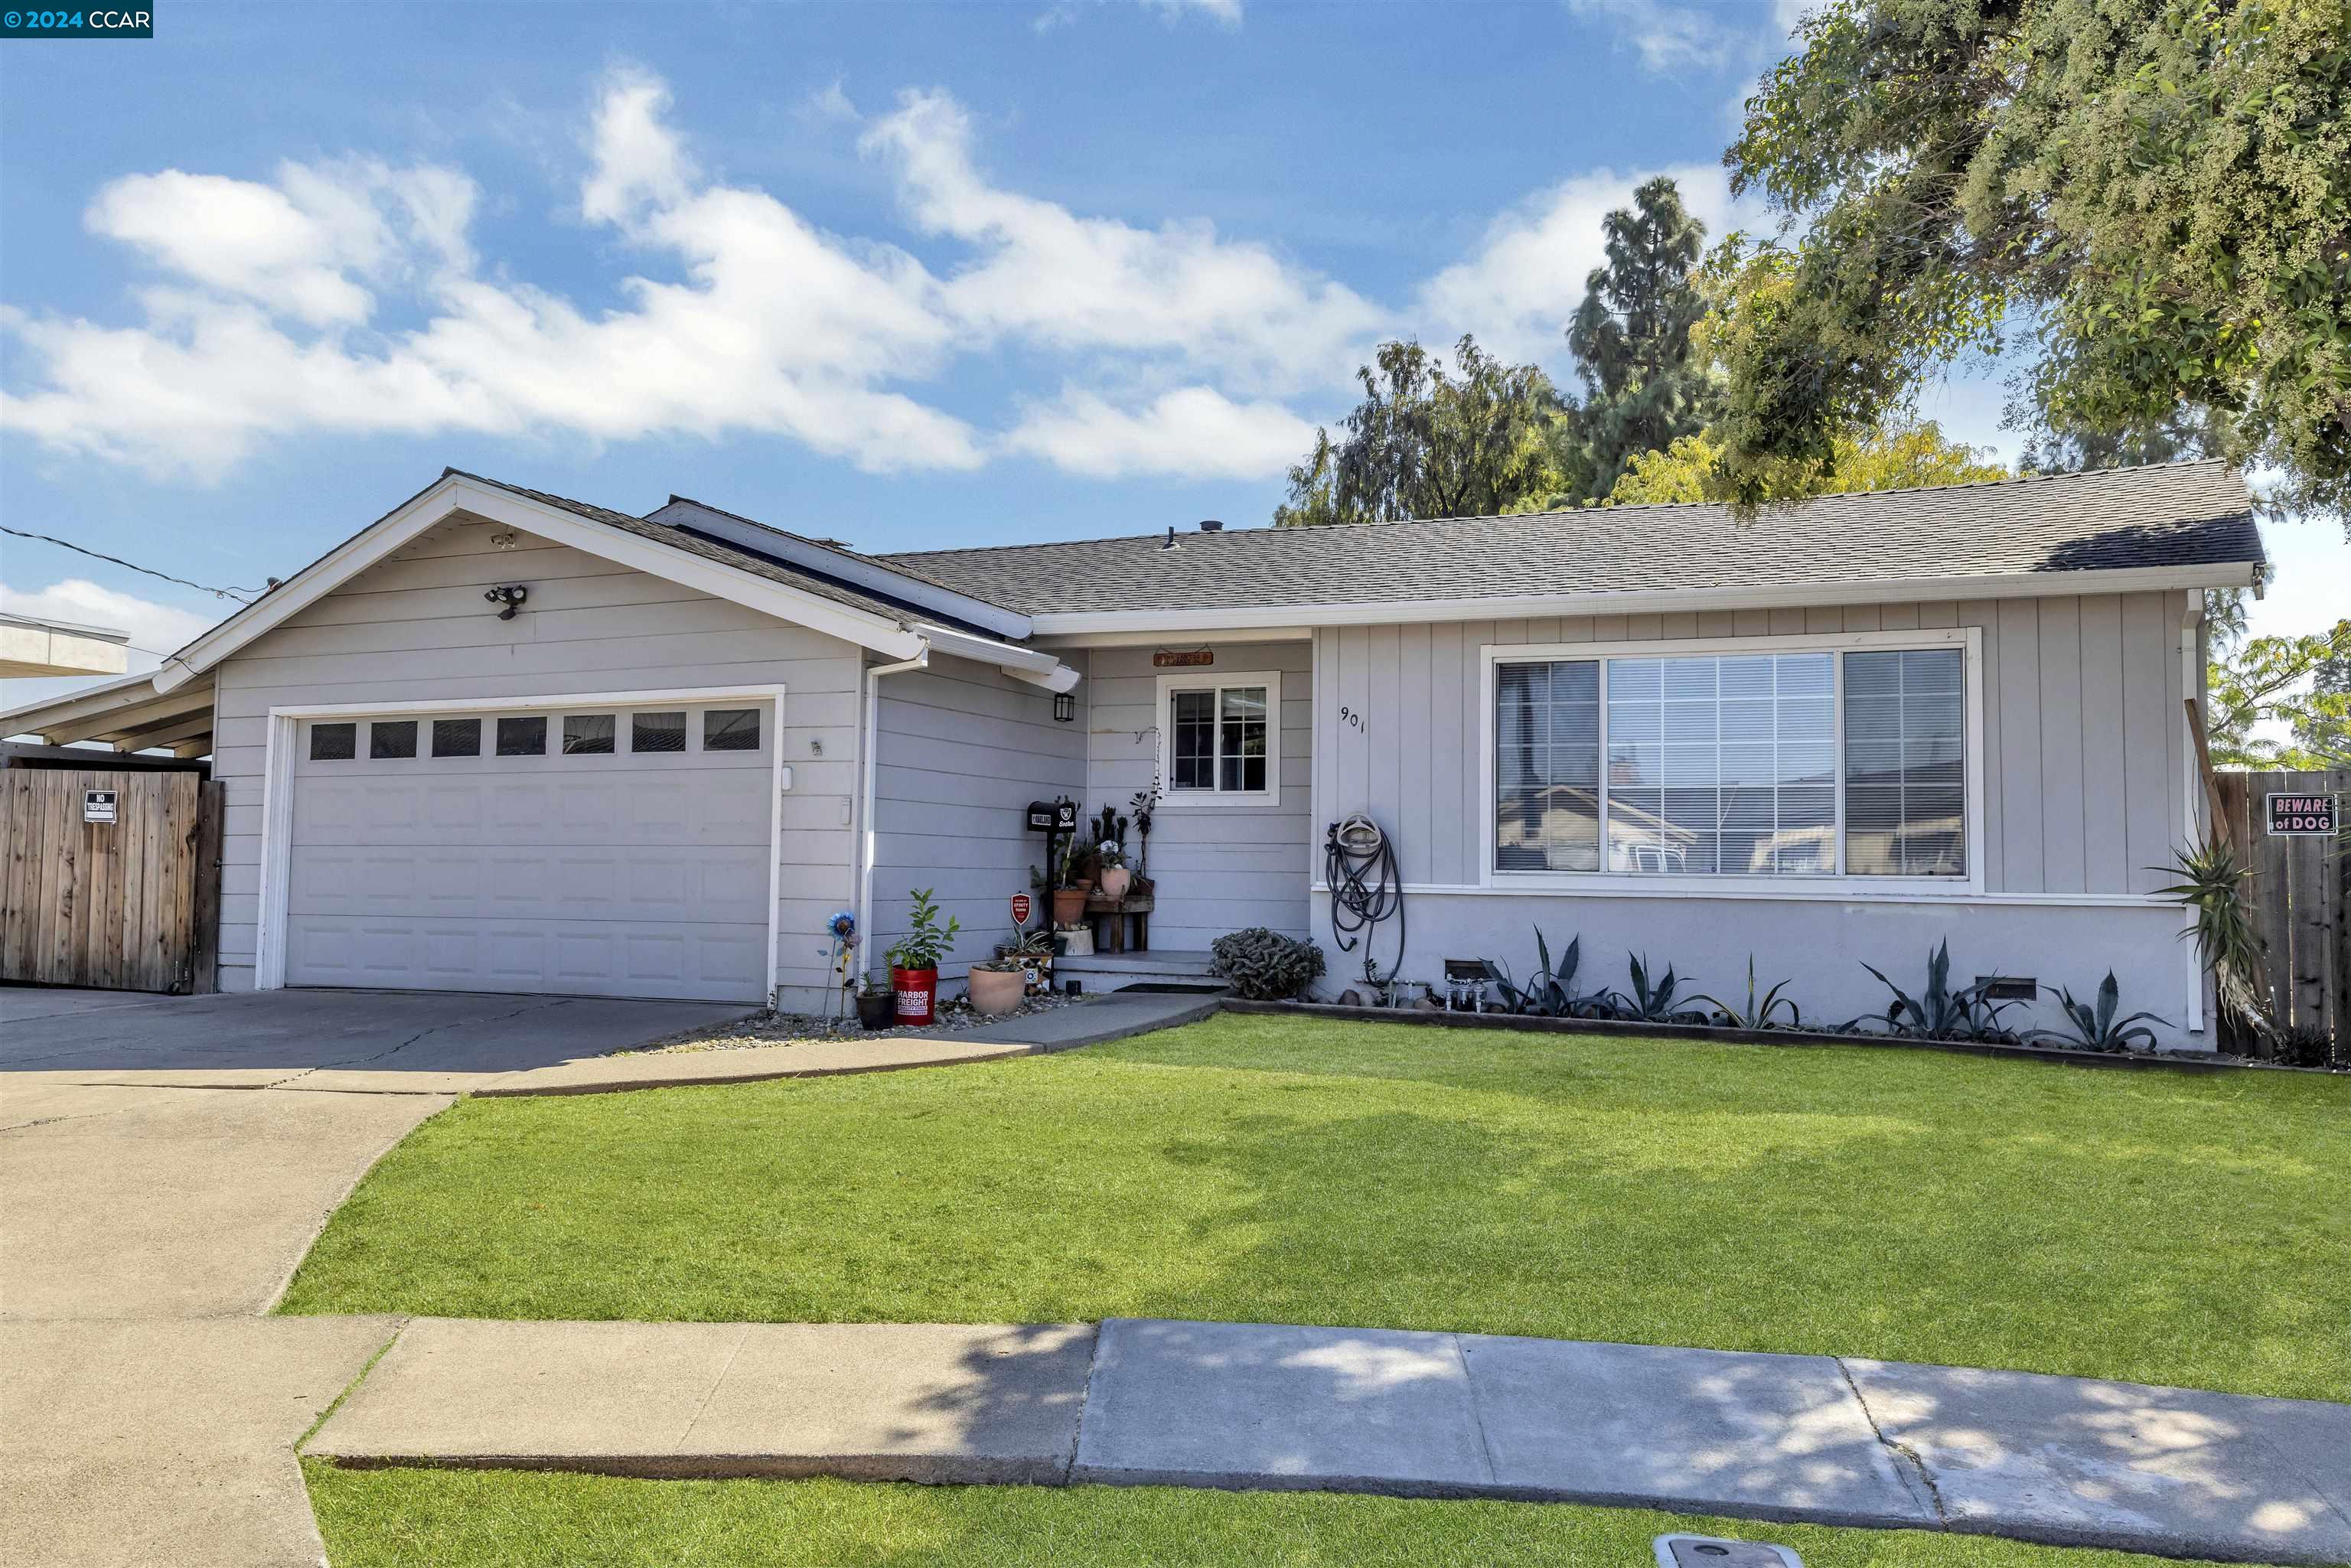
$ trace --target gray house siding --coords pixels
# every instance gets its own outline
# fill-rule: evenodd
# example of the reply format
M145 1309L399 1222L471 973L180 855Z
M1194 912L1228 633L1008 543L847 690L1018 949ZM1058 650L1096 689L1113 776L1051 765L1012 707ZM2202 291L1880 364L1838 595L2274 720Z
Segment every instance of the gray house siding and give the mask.
M912 888L929 887L944 913L963 925L952 958L942 967L942 988L950 993L962 989L965 965L986 956L1011 933L1009 897L1029 888L1029 866L1042 866L1044 838L1027 830L1024 808L1030 800L1065 796L1085 800L1084 687L1080 685L1080 722L1054 723L1050 693L985 665L935 655L928 668L881 677L877 725L872 936L865 961L878 967L886 947L907 929Z
M217 674L215 775L225 786L221 958L224 988L251 988L257 935L266 715L270 707L781 684L788 688L781 739L794 785L783 799L778 907L778 985L820 997L826 979L821 932L826 917L852 901L852 810L856 788L858 649L839 640L527 534L507 552L488 545L489 527L455 522L436 528L224 662ZM528 582L530 601L512 622L500 622L482 600L488 584Z
M2147 899L2185 832L2189 758L2182 652L2198 635L2183 594L2150 592L2017 600L1337 628L1317 632L1313 713L1317 737L1313 821L1365 810L1393 834L1412 906L1405 978L1437 979L1444 957L1499 957L1522 973L1534 965L1533 925L1558 946L1583 935L1586 985L1625 986L1626 956L1646 951L1719 988L1742 984L1749 952L1767 981L1792 974L1807 1014L1841 1019L1884 1007L1886 991L1859 967L1863 958L1911 985L1923 978L1926 952L1948 935L1959 974L2029 974L2086 994L2112 966L2123 985L2126 1008L2155 1009L2177 1030L2199 1015L2198 981L2177 908ZM1529 643L1736 638L1958 626L1981 629L1982 894L1899 903L1868 901L1865 880L1826 884L1812 898L1719 896L1657 886L1600 894L1481 882L1485 802L1481 769L1484 647ZM1316 893L1316 932L1328 926L1328 898Z
M1277 804L1262 807L1173 805L1156 812L1148 849L1150 874L1156 883L1150 941L1159 950L1198 950L1232 930L1259 925L1301 937L1309 932L1308 893L1317 870L1313 848L1319 841L1311 784L1314 759L1314 647L1301 642L1211 643L1212 665L1179 673L1209 676L1220 671L1278 671L1282 674L1281 785ZM1088 676L1081 689L1090 694L1087 806L1113 805L1124 813L1134 792L1150 787L1156 776L1163 716L1157 713L1158 675L1150 647L1095 648L1084 653Z

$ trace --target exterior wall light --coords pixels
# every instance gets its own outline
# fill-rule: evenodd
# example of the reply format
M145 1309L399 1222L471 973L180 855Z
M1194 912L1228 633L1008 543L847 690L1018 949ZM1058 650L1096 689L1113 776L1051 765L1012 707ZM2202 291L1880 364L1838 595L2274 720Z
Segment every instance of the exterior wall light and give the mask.
M499 612L498 619L505 621L512 620L528 598L528 588L522 585L507 585L489 588L485 594L486 601L505 606Z
M1075 701L1073 694L1065 692L1053 695L1053 717L1056 722L1062 723L1073 722L1075 715Z

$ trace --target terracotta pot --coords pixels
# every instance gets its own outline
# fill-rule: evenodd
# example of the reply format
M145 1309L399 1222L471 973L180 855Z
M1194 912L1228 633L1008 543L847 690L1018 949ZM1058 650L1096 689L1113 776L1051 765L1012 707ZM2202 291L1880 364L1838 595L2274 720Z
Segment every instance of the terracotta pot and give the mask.
M1055 890L1052 894L1052 921L1057 925L1071 925L1082 921L1089 891L1087 887L1071 887Z
M995 970L974 967L968 973L968 998L973 1008L982 1014L994 1016L1011 1012L1019 1007L1026 992L1029 976L1023 969Z
M908 970L893 966L891 973L895 1002L894 1009L895 1023L904 1026L927 1026L935 1021L937 974L935 968Z
M877 1030L892 1027L895 1021L895 998L893 992L885 991L872 994L860 993L855 1000L861 1025L870 1030Z
M1133 880L1133 871L1126 867L1108 867L1102 872L1100 883L1102 894L1111 899L1123 899L1126 895Z

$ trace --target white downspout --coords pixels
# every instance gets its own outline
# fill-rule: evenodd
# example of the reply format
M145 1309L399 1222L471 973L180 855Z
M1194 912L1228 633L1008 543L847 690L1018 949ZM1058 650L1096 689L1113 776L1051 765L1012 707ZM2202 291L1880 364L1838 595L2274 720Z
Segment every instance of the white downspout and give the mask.
M883 676L926 668L931 652L927 642L914 656L905 661L865 667L861 672L864 688L858 817L859 865L855 915L861 943L859 974L869 973L877 958L871 946L874 936L871 925L872 891L877 841L874 821L878 738L879 681Z

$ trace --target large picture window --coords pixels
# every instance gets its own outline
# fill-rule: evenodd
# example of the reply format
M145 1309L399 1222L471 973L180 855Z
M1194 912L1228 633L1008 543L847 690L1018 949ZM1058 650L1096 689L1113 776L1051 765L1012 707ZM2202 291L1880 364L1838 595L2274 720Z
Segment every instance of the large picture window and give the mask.
M1967 875L1964 650L1948 644L1929 648L1769 651L1497 659L1493 689L1493 870L1501 873L1589 873L1707 877Z
M1280 693L1280 675L1269 673L1194 678L1166 677L1160 682L1163 799L1175 803L1266 803L1279 796Z

